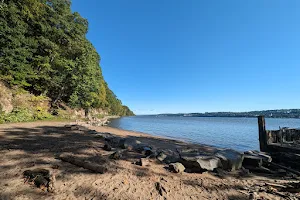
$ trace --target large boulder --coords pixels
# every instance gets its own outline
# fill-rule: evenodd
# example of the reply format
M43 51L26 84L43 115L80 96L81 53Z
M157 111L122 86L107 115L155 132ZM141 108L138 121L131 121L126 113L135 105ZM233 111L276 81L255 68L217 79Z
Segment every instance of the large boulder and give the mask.
M201 155L199 156L191 157L185 156L181 157L181 162L184 166L184 167L188 169L189 172L202 172L208 170L208 171L212 171L218 168L221 168L222 166L221 160L217 157L213 156Z
M230 149L224 149L226 150L222 150L216 153L215 156L221 160L223 167L224 170L232 171L240 169L242 166L243 161L244 157L244 154L234 150Z

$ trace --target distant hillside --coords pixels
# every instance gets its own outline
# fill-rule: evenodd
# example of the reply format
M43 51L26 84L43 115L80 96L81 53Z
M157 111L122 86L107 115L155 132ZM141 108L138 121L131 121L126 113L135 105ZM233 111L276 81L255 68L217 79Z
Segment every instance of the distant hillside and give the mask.
M270 110L260 111L240 112L215 112L195 113L190 113L170 114L161 114L157 116L172 116L191 117L256 117L260 115L262 115L268 118L300 118L300 109L280 109L278 110Z
M109 89L108 85L103 77L100 65L100 57L91 43L86 37L88 30L88 21L81 17L79 13L71 11L71 0L2 0L0 3L0 80L8 87L14 89L23 90L35 96L42 96L49 99L52 108L58 108L62 105L66 105L73 109L84 109L87 113L92 109L100 109L112 115L133 115L133 112L119 100L115 94Z

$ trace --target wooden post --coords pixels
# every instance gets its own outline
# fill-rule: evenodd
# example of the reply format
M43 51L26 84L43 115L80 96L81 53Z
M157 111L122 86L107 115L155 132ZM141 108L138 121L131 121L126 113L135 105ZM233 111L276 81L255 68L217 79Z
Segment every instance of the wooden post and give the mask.
M259 135L260 151L265 152L269 151L268 150L267 143L267 135L265 125L265 120L264 116L258 116L258 121Z

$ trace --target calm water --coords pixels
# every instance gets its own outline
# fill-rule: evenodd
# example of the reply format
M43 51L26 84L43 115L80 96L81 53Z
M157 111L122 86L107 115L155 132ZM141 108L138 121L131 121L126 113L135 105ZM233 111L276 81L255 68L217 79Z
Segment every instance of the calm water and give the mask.
M133 117L125 117L118 119L112 120L109 126L125 130L129 130L147 133L154 135L168 137L196 143L212 145L213 146L225 148L231 148L242 151L249 150L259 150L258 131L258 126L256 118L221 118L216 117L212 118L208 117L207 118L197 117L166 117L162 116L158 117L152 116L135 116ZM277 129L280 127L293 127L297 128L300 127L300 119L266 119L266 125L267 129Z

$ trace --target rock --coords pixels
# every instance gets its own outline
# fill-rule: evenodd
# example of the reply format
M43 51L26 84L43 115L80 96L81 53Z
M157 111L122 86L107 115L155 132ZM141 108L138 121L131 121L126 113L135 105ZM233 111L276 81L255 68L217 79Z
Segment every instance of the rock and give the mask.
M113 137L115 136L111 137L106 137L105 140L107 143L111 145L111 147L119 147L119 144L122 139L123 138L117 137Z
M262 165L262 158L257 156L248 155L244 155L244 159L242 165L242 166L246 168L250 166L251 167L261 167Z
M136 150L140 147L141 143L141 142L133 138L125 138L127 139L123 139L119 141L119 147L124 149L131 150Z
M141 146L137 148L137 150L138 152L143 154L144 155L148 157L149 156L155 154L155 153L152 149L152 147L147 146L143 146L142 144L138 146Z
M96 134L99 133L95 130L90 130L89 129L88 134Z
M243 160L245 155L237 151L230 149L224 149L226 150L222 150L216 153L215 156L219 158L221 160L223 167L224 170L232 171L240 169L242 166Z
M183 164L182 166L182 164L177 162L178 163L171 163L169 166L169 170L176 173L180 173L184 172L185 168Z
M117 151L115 152L109 156L109 158L117 160L121 158L122 156L121 152L119 151Z
M167 155L162 152L160 152L157 156L156 158L160 161L163 162L167 157Z
M163 162L167 164L178 162L180 161L180 158L178 154L170 150L166 151L160 151L157 155L156 158L161 162ZM157 153L153 152L154 154L152 155L154 155Z
M101 133L97 132L95 135L96 138L100 138L102 139L105 138L103 139L110 138L112 137L110 133Z
M71 128L71 130L79 130L79 126L77 125L72 125Z
M222 165L221 160L217 157L213 156L209 156L203 155L204 156L186 157L188 156L182 157L181 156L182 161L181 162L184 166L185 168L190 169L187 171L192 172L202 172L206 170L211 171L215 170L214 169L222 167Z
M67 128L71 128L73 126L69 124L68 124L63 127Z
M106 143L103 148L103 149L107 151L111 151L112 149L112 147L108 144Z
M146 166L149 165L150 162L149 161L147 158L140 158L139 162L138 160L138 165L142 166Z

